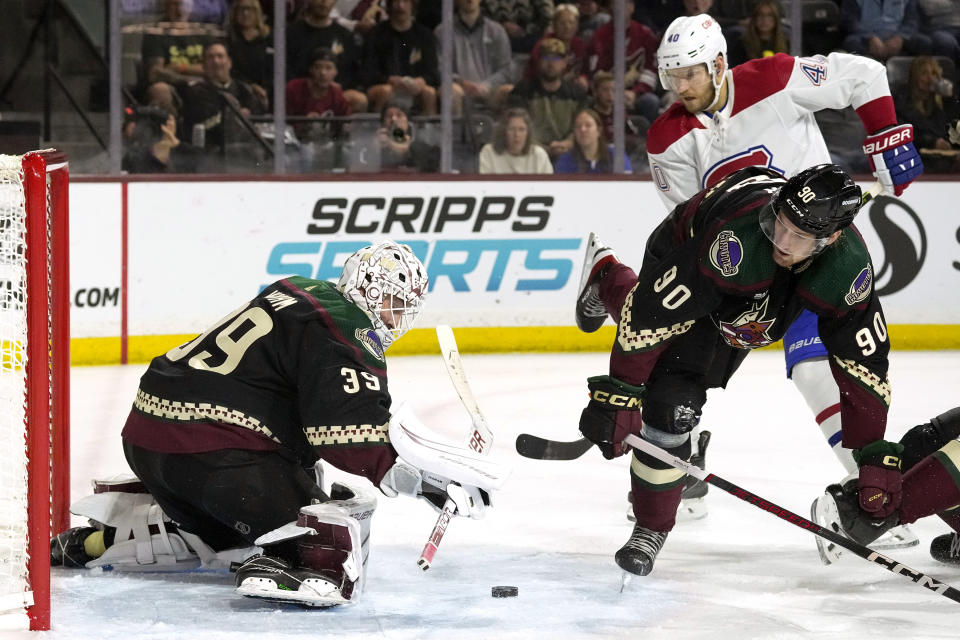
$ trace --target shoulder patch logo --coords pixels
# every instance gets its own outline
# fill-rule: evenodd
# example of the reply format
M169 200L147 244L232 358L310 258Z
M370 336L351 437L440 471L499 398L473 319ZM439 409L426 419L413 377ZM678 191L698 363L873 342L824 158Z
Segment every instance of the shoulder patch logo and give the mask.
M355 331L355 338L363 345L365 349L379 361L385 362L384 352L380 340L373 329L367 329L357 328Z
M709 256L712 265L721 272L723 276L729 277L737 274L739 265L744 260L742 243L731 230L722 230L710 247Z
M652 169L653 176L658 188L662 191L670 191L670 186L662 169L658 164L654 163L653 162Z
M811 59L806 59L800 63L800 69L811 82L815 86L820 86L826 78L827 73L826 64L822 62L817 62Z
M861 270L851 285L849 290L844 299L847 304L852 306L866 299L872 290L873 279L872 268L868 263L868 266Z

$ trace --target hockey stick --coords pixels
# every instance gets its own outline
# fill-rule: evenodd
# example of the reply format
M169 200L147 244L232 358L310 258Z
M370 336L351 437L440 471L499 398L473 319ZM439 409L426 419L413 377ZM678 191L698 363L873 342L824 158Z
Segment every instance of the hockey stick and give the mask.
M564 461L577 459L585 453L593 444L584 437L574 441L558 441L546 439L532 434L522 433L517 436L515 445L517 453L526 458L541 460L560 460Z
M488 454L493 442L493 435L484 417L481 412L467 380L457 344L451 327L447 325L437 325L436 334L448 375L461 401L471 417L472 429L467 439L467 447L482 455ZM452 518L456 513L456 505L452 499L448 498L445 503L430 536L417 561L418 566L425 572L429 569L441 541Z
M726 480L704 470L667 452L655 445L631 434L625 438L626 443L684 472L733 495L792 524L843 547L851 552L896 574L904 576L919 585L955 601L960 603L960 591L950 586L871 549L762 498Z

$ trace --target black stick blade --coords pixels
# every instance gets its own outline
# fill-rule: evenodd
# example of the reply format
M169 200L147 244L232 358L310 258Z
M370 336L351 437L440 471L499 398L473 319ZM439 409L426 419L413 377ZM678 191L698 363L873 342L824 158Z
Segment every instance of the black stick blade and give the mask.
M585 438L568 442L550 440L530 434L522 433L516 438L516 450L523 457L540 460L572 460L580 457L592 446L591 442Z

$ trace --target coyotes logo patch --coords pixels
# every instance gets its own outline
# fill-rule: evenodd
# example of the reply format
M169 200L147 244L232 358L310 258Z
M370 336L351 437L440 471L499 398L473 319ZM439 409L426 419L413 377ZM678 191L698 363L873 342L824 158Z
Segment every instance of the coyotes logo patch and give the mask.
M873 282L872 267L868 264L865 268L861 270L850 287L844 299L847 304L852 306L866 299L871 291Z
M383 348L377 334L372 329L361 329L359 328L355 330L355 336L358 342L372 355L379 361L383 362L385 361Z
M743 247L741 242L732 231L724 230L719 234L710 247L709 256L712 265L721 272L723 276L729 277L737 274L739 265L743 260Z
M753 303L750 309L739 316L731 322L718 321L718 326L725 341L732 347L743 349L752 349L768 345L775 341L769 336L769 331L775 322L776 318L766 319L766 315L769 298L760 303Z

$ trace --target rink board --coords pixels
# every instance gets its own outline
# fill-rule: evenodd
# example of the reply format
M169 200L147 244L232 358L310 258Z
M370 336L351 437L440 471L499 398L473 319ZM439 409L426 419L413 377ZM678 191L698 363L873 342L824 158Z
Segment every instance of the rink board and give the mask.
M584 180L554 177L542 180L336 181L227 178L183 181L75 181L71 186L71 282L73 363L119 363L124 345L129 362L144 361L191 337L269 283L291 274L335 280L346 257L359 247L388 237L409 244L425 263L432 282L420 327L391 349L391 353L428 353L436 350L430 327L443 322L455 326L465 351L552 351L608 349L612 336L611 328L588 337L574 329L573 309L586 236L596 230L627 264L640 264L646 238L666 212L652 182L637 180ZM901 200L879 198L858 217L857 225L870 249L894 348L960 348L960 227L949 204L960 200L960 182L925 182L912 186Z

